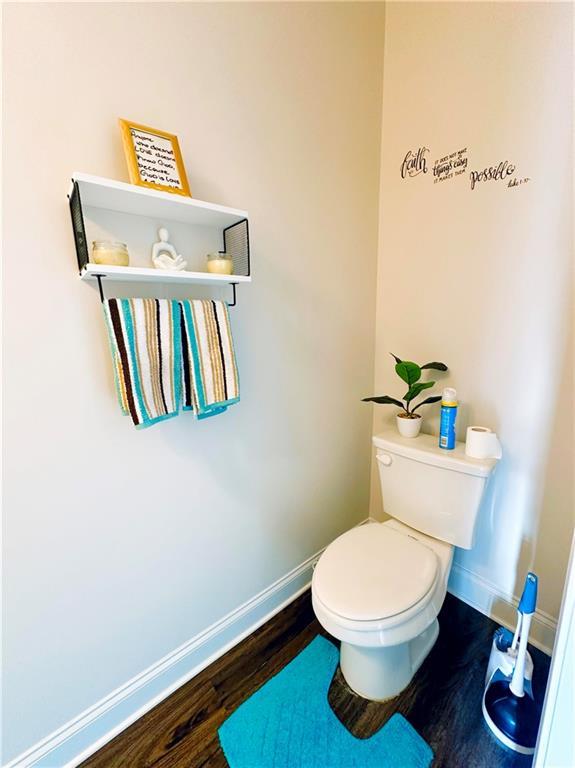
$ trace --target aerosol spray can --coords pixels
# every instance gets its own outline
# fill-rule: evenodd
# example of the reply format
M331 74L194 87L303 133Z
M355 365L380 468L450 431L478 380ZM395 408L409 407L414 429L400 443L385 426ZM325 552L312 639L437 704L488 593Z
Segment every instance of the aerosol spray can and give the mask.
M442 395L440 425L439 447L445 449L454 449L456 440L455 426L458 406L456 389L451 388L444 388Z

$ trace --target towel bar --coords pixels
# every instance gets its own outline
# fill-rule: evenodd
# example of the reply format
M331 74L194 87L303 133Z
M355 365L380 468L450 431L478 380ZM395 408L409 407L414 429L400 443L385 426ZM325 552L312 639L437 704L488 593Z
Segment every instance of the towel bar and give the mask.
M93 276L97 279L100 297L101 302L103 303L105 299L104 291L103 289L102 280L106 275L94 274ZM233 282L230 284L232 288L232 302L226 302L228 307L233 307L237 305L236 287L237 283Z

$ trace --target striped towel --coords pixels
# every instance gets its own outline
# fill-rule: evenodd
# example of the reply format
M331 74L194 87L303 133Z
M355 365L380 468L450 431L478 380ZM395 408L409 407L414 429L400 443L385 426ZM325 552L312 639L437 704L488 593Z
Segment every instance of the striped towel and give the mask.
M113 359L117 392L123 412L130 415L135 427L145 427L178 414L180 400L181 375L180 320L180 307L177 301L153 299L113 299L103 301Z
M202 419L225 411L227 406L239 402L239 380L235 357L227 304L220 301L198 300L181 301L182 397L184 410L192 410L197 418Z

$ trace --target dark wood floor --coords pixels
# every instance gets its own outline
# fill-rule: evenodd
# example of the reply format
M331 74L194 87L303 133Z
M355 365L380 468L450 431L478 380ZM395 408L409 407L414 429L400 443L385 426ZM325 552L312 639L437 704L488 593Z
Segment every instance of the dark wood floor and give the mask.
M156 707L82 764L81 768L227 768L227 763L218 743L217 729L231 712L291 660L319 633L329 637L314 618L309 591L241 643ZM435 754L434 768L527 768L532 760L507 751L495 742L482 720L481 701L485 671L495 623L448 594L439 618L440 634L435 646L408 688L392 702L381 704L365 701L350 691L338 670L332 682L328 698L335 713L354 735L364 739L379 728L396 711L402 713L432 748ZM530 647L535 664L534 691L541 700L548 673L549 657Z

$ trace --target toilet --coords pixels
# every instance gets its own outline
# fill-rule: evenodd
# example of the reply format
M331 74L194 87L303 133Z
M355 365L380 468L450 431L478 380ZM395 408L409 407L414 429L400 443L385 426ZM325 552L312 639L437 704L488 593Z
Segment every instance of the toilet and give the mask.
M343 676L351 689L366 699L382 701L396 696L407 686L435 643L439 630L437 617L444 601L455 546L471 549L478 511L488 481L497 463L497 459L476 459L467 457L463 443L457 443L454 450L439 449L437 436L420 435L416 438L404 438L391 429L373 438L383 497L384 510L392 519L382 523L368 523L346 532L328 546L317 562L312 579L312 602L317 619L327 631L341 642L340 665Z

